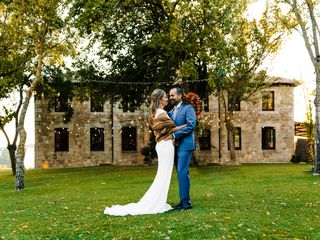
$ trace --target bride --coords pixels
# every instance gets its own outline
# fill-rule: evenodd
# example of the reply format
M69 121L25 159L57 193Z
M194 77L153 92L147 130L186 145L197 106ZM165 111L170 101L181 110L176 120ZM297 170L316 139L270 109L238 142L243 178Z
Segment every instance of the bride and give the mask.
M172 133L185 127L187 125L176 126L170 118L164 108L167 105L168 101L165 91L161 89L155 89L151 95L151 104L148 122L151 127L156 133L156 149L158 157L158 169L154 180L150 187L141 199L136 203L130 203L126 205L115 205L105 208L104 214L118 216L132 215L151 214L162 213L172 209L172 207L167 203L167 199L174 161L174 149Z

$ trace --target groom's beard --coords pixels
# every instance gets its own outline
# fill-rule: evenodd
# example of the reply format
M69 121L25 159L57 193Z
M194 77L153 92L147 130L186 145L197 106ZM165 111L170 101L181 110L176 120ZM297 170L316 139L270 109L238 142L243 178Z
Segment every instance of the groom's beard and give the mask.
M181 102L182 102L182 100L180 101L175 99L172 99L170 100L172 105L176 106Z

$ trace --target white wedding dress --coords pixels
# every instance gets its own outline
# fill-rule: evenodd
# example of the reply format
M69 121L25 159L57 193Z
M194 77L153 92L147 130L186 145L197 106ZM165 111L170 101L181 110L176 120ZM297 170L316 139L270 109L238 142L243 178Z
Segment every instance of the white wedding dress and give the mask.
M154 180L152 184L143 197L136 203L130 203L126 205L114 205L110 207L105 208L104 214L118 216L133 215L152 214L163 213L173 208L167 203L167 198L170 184L174 161L174 146L172 140L162 140L156 144L156 149L158 157L158 167L156 175ZM156 118L162 113L167 113L161 109L157 109L155 116Z

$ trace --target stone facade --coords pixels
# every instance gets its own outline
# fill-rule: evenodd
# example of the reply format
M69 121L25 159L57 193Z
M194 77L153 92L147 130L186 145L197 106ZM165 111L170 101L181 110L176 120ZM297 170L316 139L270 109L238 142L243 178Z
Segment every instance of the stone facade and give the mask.
M293 86L285 86L274 86L269 90L274 91L274 111L262 111L262 109L261 94L257 94L260 100L255 104L247 102L241 102L241 111L235 113L235 127L241 127L241 150L236 150L236 157L243 163L270 163L274 162L279 163L283 162L284 163L289 162L294 152L294 116L293 93ZM273 127L275 130L275 149L262 150L262 128L266 127ZM229 158L229 153L227 145L227 133L226 128L222 127L221 130L221 163L227 162Z
M120 165L135 164L143 164L143 156L141 152L141 148L148 145L150 134L149 127L147 124L148 110L145 106L134 112L123 112L116 104L112 109L109 103L104 104L103 112L90 112L91 101L80 102L73 101L74 114L70 122L64 123L64 112L49 111L47 101L43 99L35 102L35 134L36 138L35 151L35 168L46 167L54 168L67 167L96 166L106 164ZM262 111L262 93L257 93L255 97L257 101L253 102L241 102L240 111L234 112L235 126L241 128L241 137L237 140L242 149L236 150L236 157L242 163L254 163L289 162L294 152L294 146L293 91L294 85L287 80L283 81L264 91L272 91L274 95L274 109L270 111ZM196 151L203 164L229 164L229 153L227 141L227 132L224 122L218 119L224 119L223 109L218 98L212 95L209 99L209 111L202 111L199 121L201 127L210 130L210 134L201 142L210 140L209 150ZM92 128L102 128L104 133L103 140L103 151L92 151L90 132ZM123 137L122 133L123 127L131 128L136 132L135 150L123 150ZM58 128L67 128L68 136L68 149L64 151L57 151L55 140ZM275 149L262 149L263 131L265 127L273 129ZM197 135L201 135L201 130L197 130Z

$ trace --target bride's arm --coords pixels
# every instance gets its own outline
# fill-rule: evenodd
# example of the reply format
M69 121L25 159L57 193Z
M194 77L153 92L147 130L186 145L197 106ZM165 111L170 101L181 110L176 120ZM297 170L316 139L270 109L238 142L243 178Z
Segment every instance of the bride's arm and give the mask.
M187 126L186 125L185 123L184 125L173 127L175 128L172 128L164 138L163 140L168 140L173 139L173 135L172 134L177 131L182 129ZM154 132L156 137L157 137L157 134L159 133Z
M174 133L175 132L182 129L188 125L185 124L183 125L177 126L170 130L170 133Z

